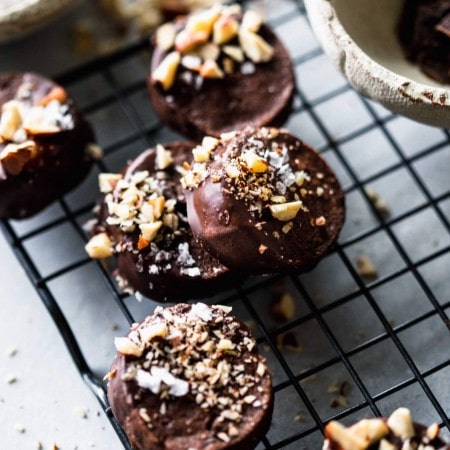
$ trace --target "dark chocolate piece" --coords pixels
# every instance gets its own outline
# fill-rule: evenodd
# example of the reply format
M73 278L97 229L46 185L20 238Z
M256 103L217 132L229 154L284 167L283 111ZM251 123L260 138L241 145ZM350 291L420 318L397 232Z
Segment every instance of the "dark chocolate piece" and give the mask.
M176 130L194 139L199 139L205 135L218 136L222 133L250 125L258 127L266 125L281 126L291 111L295 83L292 63L286 50L269 26L262 24L257 33L250 32L250 39L263 39L266 44L261 44L264 50L257 50L252 61L242 49L241 39L237 35L219 46L209 41L207 45L215 46L219 54L214 62L201 57L198 61L202 66L189 70L183 64L188 54L188 65L194 64L202 44L181 54L181 62L177 69L174 84L166 91L159 82L152 77L163 60L173 49L164 50L156 45L151 64L151 72L148 83L153 108L163 121ZM186 20L176 22L176 29L179 33L185 31ZM242 28L242 13L230 17ZM203 74L207 64L213 65L212 74ZM261 41L253 45L258 49Z
M79 184L86 176L92 164L92 157L89 153L89 145L95 141L91 127L83 118L64 89L52 81L34 73L9 73L0 75L0 217L21 219L35 214Z
M156 308L154 314L132 328L127 338L116 338L116 347L118 354L109 373L108 396L113 413L136 450L249 450L254 449L269 427L273 410L273 393L270 374L264 357L258 355L256 343L247 327L229 313L232 308L198 303L194 305L179 304L169 308Z
M449 28L450 0L406 0L404 9L399 26L399 37L404 49L406 55L409 60L419 65L422 71L428 76L441 83L450 84L450 45Z
M313 268L324 255L330 250L342 227L345 215L344 194L333 172L322 158L312 149L285 130L248 128L222 137L207 162L194 164L182 181L187 189L188 220L195 235L201 240L208 251L229 267L249 273L300 272Z
M100 219L95 231L97 235L106 232L117 257L118 274L127 287L157 301L178 301L209 296L221 290L229 289L244 278L230 271L209 254L193 236L187 221L185 198L179 181L181 176L178 171L186 160L191 158L191 150L194 144L178 142L157 147L162 154L174 159L163 171L156 168L157 152L155 147L144 152L124 169L123 175L107 174L100 175L102 189L105 194L100 211ZM111 192L108 192L108 179L112 180ZM151 237L153 226L157 228Z

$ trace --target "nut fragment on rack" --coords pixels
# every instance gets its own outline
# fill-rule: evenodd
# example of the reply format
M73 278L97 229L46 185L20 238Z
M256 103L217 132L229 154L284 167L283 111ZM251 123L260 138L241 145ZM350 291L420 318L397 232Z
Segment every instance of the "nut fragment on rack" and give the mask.
M281 322L285 322L289 321L293 319L295 315L295 304L293 296L289 292L285 292L273 301L270 308L270 313L272 318L276 321Z
M362 255L357 258L357 271L360 276L364 278L370 279L374 279L378 278L378 271L376 267L369 257L365 255Z
M368 188L367 187L366 192L370 201L371 201L374 206L383 217L388 217L390 214L390 209L388 203L379 196L377 192L375 192L372 188Z
M93 236L85 246L85 249L89 256L94 259L102 259L106 258L111 257L113 253L112 244L110 239L107 233L103 232L97 234Z

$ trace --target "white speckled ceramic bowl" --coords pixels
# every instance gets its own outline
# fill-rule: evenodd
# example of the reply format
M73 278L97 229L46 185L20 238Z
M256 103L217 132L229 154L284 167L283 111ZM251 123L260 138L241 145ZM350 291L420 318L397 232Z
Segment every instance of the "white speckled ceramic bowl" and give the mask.
M79 2L79 0L0 0L0 43L12 40L25 35L47 24L57 17L65 11Z
M415 66L405 59L396 35L396 29L405 0L304 0L312 27L324 50L354 88L367 97L375 100L394 112L424 123L441 127L450 127L450 86L439 84L426 76Z

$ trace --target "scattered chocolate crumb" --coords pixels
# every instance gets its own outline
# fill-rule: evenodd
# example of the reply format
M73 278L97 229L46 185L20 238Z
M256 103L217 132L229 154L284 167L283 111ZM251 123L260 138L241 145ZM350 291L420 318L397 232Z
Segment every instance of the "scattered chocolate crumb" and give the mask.
M376 267L373 263L369 258L368 256L362 255L358 257L357 262L357 273L362 277L368 279L374 279L378 278L378 271Z
M111 326L111 330L115 331L119 329L120 329L120 325L116 323L112 323Z

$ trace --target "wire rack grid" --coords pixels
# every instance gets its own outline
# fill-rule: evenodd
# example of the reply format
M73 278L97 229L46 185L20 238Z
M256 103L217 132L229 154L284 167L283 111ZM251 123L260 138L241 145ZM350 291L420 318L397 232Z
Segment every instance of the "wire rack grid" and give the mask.
M425 423L438 422L446 435L450 429L450 340L448 315L450 310L450 196L448 172L450 165L450 132L427 127L393 115L374 103L357 95L328 62L309 28L302 1L283 0L267 11L268 19L291 52L298 80L295 109L285 127L316 147L335 170L347 193L347 223L333 252L312 272L298 276L253 278L239 288L209 300L232 305L237 316L254 324L261 353L266 355L274 377L275 409L272 427L257 449L321 449L323 425L332 418L350 422L363 417L387 414L399 405L410 406L416 419ZM113 357L112 336L125 333L130 323L142 320L156 304L122 292L103 265L92 262L82 251L88 237L83 225L91 217L97 194L96 179L99 171L118 171L125 162L149 146L182 138L163 126L151 110L145 87L150 51L147 39L61 75L57 80L68 88L94 126L105 155L84 185L36 217L25 221L1 221L2 230L55 322L84 381L97 397L125 449L132 448L110 411L102 378ZM295 317L279 324L270 313L271 301L283 291L295 297ZM376 265L377 275L369 279L361 275L356 260L366 256ZM374 191L389 206L389 213L374 200ZM297 345L283 345L286 335Z

